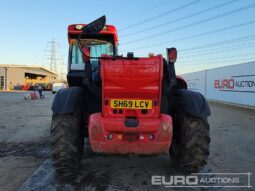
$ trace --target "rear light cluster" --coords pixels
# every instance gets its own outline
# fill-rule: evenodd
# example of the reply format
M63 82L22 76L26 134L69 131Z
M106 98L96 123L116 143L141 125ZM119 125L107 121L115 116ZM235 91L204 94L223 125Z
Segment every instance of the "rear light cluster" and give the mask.
M112 110L113 114L123 114L123 110L121 109L114 109ZM144 116L145 115L148 113L148 110L146 109L142 109L141 112Z
M119 109L113 109L113 113L116 114L123 114L123 110L121 109L117 110Z
M155 138L153 134L149 134L148 136L149 140L154 140Z
M107 138L110 140L113 140L114 136L112 134L108 134Z
M110 140L116 139L121 140L125 140L129 142L132 142L140 140L144 140L146 136L148 140L153 141L155 138L156 137L152 134L145 135L133 134L119 134L115 135L110 133L107 135L107 139Z

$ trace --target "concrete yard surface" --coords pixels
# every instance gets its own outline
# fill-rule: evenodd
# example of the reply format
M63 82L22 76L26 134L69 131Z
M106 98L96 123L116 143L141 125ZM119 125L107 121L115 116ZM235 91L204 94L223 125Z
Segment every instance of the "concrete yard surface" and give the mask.
M43 159L41 159L31 156L6 156L0 158L0 190L3 191L10 191L17 190L22 183L27 179L29 175L33 173L38 166L43 162Z
M87 190L104 191L123 190L127 191L150 190L233 190L229 188L166 188L162 185L151 185L151 177L155 175L162 176L169 176L177 174L171 164L171 161L168 155L150 156L124 156L97 154L93 153L87 144L85 148L85 154L82 163L82 167L75 183L61 183L56 180L50 157L49 136L49 132L51 120L51 112L50 107L54 96L50 92L45 94L45 99L39 100L24 100L22 93L12 93L0 92L0 191L6 191L52 190L80 191ZM209 162L202 172L207 173L254 173L251 176L251 185L255 186L255 138L255 110L254 110L214 103L210 103L211 110L212 114L209 118L211 141ZM254 188L248 188L235 188L235 190L254 190ZM247 186L246 182L244 181L243 186Z

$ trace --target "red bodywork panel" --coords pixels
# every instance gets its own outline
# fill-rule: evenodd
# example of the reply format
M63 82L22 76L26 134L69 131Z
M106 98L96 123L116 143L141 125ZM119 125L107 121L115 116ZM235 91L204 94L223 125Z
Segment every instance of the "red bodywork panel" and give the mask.
M117 31L115 27L116 26L110 25L106 25L103 30L98 34L101 35L99 34L104 35L113 35L114 39L113 37L115 45L119 44L118 43L118 36ZM68 40L70 45L71 40L70 35L74 34L78 34L77 35L81 33L81 30L76 29L75 26L79 25L86 26L86 24L72 24L74 25L69 25L68 28Z
M104 153L119 154L156 154L167 153L170 147L172 138L172 120L169 115L161 114L161 117L157 119L139 119L139 126L134 128L127 128L124 124L125 118L108 118L102 117L101 113L95 113L90 116L89 123L89 137L90 143L94 152ZM155 139L151 140L149 139L149 135L153 135ZM111 140L107 137L112 134L112 138Z
M97 152L127 154L127 153L142 154L156 154L168 152L171 143L172 135L172 119L170 115L160 114L161 88L163 73L163 59L161 55L148 58L128 59L109 59L110 57L101 60L101 70L100 68L102 83L102 113L96 113L91 115L89 119L89 138L93 151ZM130 120L130 118L136 122L136 125L129 126L126 122ZM117 101L119 108L115 108L113 100Z
M101 61L101 74L103 91L102 94L102 115L105 117L120 117L135 116L139 118L159 118L160 114L160 110L161 84L163 76L163 60L162 56L154 56L156 57L144 58L140 58L136 60L132 59L119 59L113 60L107 59ZM121 114L117 108L117 114L112 113L114 109L110 108L111 99L128 100L152 100L153 104L153 108L145 115L141 113L141 110L137 109L123 109ZM108 106L104 103L108 101Z

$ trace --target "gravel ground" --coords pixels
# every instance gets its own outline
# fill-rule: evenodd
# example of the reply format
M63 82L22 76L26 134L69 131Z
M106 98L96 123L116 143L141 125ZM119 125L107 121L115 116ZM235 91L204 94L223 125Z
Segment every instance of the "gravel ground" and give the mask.
M138 156L122 156L94 154L87 145L82 168L75 184L60 184L55 179L54 173L49 155L49 130L51 118L51 112L50 107L53 97L51 93L46 93L46 98L42 100L23 100L23 93L6 93L0 92L0 191L13 191L19 189L19 191L30 190L94 190L98 191L111 190L184 190L180 188L165 188L162 186L151 186L151 175L169 176L176 174L172 166L168 155L164 155L144 157ZM211 154L209 159L209 163L202 172L240 173L255 172L255 126L255 110L245 109L237 107L211 103L212 116L208 119L211 127ZM251 184L254 185L255 181L254 174L251 177ZM210 190L206 188L200 189L196 188L192 189L190 188L186 190ZM235 190L249 190L239 188ZM223 190L221 189L209 189L212 190Z
M24 100L23 93L5 92L0 92L0 191L13 191L18 189L22 184L49 155L49 131L51 119L51 112L50 107L53 97L50 93L46 92L46 98L41 100Z

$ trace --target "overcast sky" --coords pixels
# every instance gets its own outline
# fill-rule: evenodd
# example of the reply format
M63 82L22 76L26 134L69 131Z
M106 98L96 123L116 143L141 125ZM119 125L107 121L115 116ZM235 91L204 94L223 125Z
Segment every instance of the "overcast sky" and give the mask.
M54 39L58 42L57 50L59 57L63 57L66 65L68 44L67 41L67 27L69 24L82 23L87 23L103 15L106 15L108 24L114 24L119 30L119 46L120 53L126 55L126 51L133 51L136 56L147 56L149 52L153 52L157 54L164 54L167 47L175 47L179 50L178 59L176 65L178 73L185 73L210 68L241 63L255 60L255 0L182 0L131 0L127 1L119 0L96 1L80 0L65 1L61 0L2 0L0 4L0 17L1 31L0 40L1 64L25 64L42 65L47 66L49 62L49 52L44 50L49 50L49 46L48 42Z

